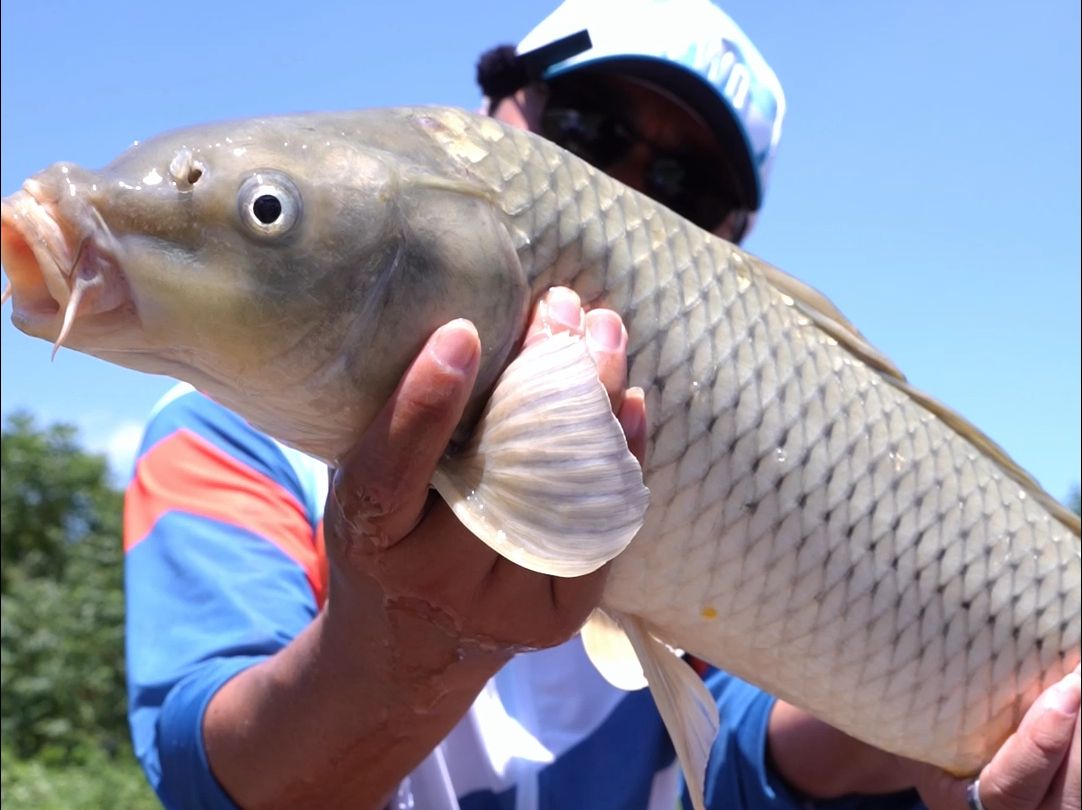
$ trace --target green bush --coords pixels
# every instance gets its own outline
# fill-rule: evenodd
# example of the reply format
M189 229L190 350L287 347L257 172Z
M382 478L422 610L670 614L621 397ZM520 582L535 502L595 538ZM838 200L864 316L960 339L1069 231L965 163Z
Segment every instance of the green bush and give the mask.
M5 745L20 757L38 756L52 763L76 761L82 757L82 749L116 751L128 742L124 681L122 561L119 537L93 534L71 544L66 562L56 579L13 577L4 596L0 634L0 698L4 707L0 727Z
M86 756L82 763L75 765L51 765L39 760L18 759L4 745L0 767L0 802L5 810L156 810L160 810L160 805L131 754L112 758L100 753Z
M4 426L0 448L2 491L0 498L0 592L0 733L2 737L2 801L4 808L114 808L159 806L131 754L125 710L123 559L121 532L122 494L109 484L106 460L80 449L74 428L57 424L40 430L27 415L15 415Z

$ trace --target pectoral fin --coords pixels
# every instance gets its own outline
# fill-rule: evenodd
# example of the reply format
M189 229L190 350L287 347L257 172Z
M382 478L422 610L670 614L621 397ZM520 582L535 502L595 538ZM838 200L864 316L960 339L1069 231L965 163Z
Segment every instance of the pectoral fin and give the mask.
M642 525L649 498L639 463L631 453L583 340L569 335L557 335L524 349L502 374L467 446L441 463L432 483L468 529L500 554L525 568L547 574L568 577L590 573L623 551Z
M711 750L719 728L719 717L716 703L699 676L676 652L650 634L638 618L615 614L614 619L624 628L642 666L657 706L674 745L686 779L688 790L696 810L704 810L705 776Z

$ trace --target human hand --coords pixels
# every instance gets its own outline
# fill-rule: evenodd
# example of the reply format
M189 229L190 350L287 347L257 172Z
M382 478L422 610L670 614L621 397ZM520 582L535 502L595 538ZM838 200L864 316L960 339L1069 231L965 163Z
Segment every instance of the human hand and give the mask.
M572 636L600 600L607 569L574 579L555 578L528 571L504 559L470 534L428 486L433 472L459 420L475 378L480 350L476 329L466 321L455 321L437 330L408 371L391 400L347 457L336 475L324 522L331 586L326 619L339 625L341 639L367 644L372 654L385 656L399 686L412 690L407 699L424 706L457 684L461 675L474 688L516 650L553 646ZM542 300L527 331L527 344L561 331L584 335L633 452L641 459L646 440L643 392L626 387L626 333L614 312L598 310L585 314L575 293L557 288Z
M1082 757L1080 750L1080 670L1077 666L1074 671L1040 695L1023 718L1017 730L1006 741L979 775L979 805L988 810L1079 810ZM930 810L964 810L973 806L967 801L966 792L972 780L954 778L928 765L914 767L913 781Z

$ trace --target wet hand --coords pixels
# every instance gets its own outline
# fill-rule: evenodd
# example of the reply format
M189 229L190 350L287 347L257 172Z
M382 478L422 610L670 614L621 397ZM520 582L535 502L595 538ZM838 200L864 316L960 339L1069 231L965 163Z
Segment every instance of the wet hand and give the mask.
M476 663L482 671L493 671L516 650L554 646L574 634L600 599L607 568L579 578L561 579L528 571L504 559L469 533L428 486L431 475L459 420L477 372L480 349L476 331L467 321L455 321L436 331L403 378L395 394L337 471L325 515L325 536L332 577L328 613L336 613L374 646L388 651L397 674L421 684L435 677L448 678ZM642 391L626 389L626 334L616 313L600 309L585 314L577 296L566 288L552 291L539 303L526 335L529 344L561 331L584 335L632 450L641 460L645 442L645 417Z

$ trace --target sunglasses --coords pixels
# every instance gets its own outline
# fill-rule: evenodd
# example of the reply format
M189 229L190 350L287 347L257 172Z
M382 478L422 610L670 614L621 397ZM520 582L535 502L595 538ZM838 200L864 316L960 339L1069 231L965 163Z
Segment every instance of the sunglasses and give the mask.
M582 99L563 99L553 96L542 113L541 134L604 172L618 164L639 144L649 147L650 155L639 189L653 198L704 229L714 231L734 213L743 209L731 189L733 184L725 167L696 155L663 148L638 135L626 121L602 106ZM738 223L735 241L742 237L745 226Z

